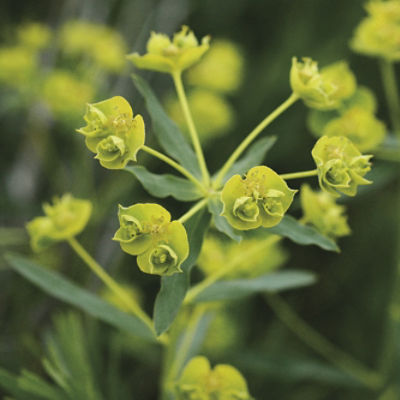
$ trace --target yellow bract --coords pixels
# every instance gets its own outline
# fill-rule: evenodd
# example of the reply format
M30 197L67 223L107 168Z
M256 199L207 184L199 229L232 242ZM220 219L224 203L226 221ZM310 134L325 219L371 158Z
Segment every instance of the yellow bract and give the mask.
M202 39L201 44L199 44L197 39L193 33L187 26L183 26L180 32L175 33L172 40L165 35L153 32L147 44L147 53L142 56L137 53L130 54L126 57L138 68L152 70L165 73L178 73L188 68L200 60L203 55L209 48L209 37L207 36Z
M36 251L40 251L55 242L68 239L73 237L80 233L85 227L90 217L92 208L91 202L87 200L78 199L69 194L65 194L60 198L54 198L53 205L46 203L43 207L45 213L45 217L38 217L29 222L26 227L30 235L32 248Z

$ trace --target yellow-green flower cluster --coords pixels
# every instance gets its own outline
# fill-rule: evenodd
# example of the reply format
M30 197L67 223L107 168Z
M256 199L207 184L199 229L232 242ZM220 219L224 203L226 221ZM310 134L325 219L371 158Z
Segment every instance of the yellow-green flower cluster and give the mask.
M53 205L47 203L43 205L45 216L35 218L27 224L27 229L31 239L31 245L34 251L38 251L42 250L55 242L66 240L75 236L81 232L85 227L90 217L92 208L91 201L79 199L73 197L69 194L65 194L60 198L54 198Z
M400 60L400 2L397 0L389 0L385 1L371 1L367 3L365 7L368 15L358 26L351 41L351 46L354 51L371 56L380 57L389 60L396 61Z
M66 120L73 120L84 112L85 106L88 102L92 101L95 95L93 86L85 80L80 79L74 74L66 70L54 70L49 76L44 79L42 90L42 98L48 107L56 117Z
M118 215L120 226L113 239L119 242L122 250L129 254L137 256L137 262L140 269L145 273L161 275L171 275L182 271L180 267L182 263L188 256L189 248L186 231L183 225L178 221L171 221L171 216L169 212L161 206L157 204L136 204L129 207L124 207L120 206Z
M27 23L18 27L16 34L18 42L20 45L32 50L40 50L44 48L49 45L51 38L52 33L50 29L46 26L42 24L36 23L30 22L32 23Z
M147 43L147 53L141 56L137 52L128 56L128 59L138 68L152 70L165 73L178 73L190 67L197 62L209 48L209 36L203 38L200 44L192 31L186 26L183 26L181 30L173 35L172 41L167 35L158 33L152 32L151 36Z
M197 356L188 363L183 372L175 387L177 400L232 400L236 399L245 400L252 400L247 385L246 381L239 371L230 365L222 364L216 365L212 370L208 359L202 356Z
M190 91L188 95L188 103L201 141L206 142L213 139L218 136L227 132L234 122L234 114L231 106L223 96L208 90L198 88ZM189 135L187 125L183 115L181 105L175 96L166 98L165 106L169 115L178 125L181 131Z
M115 31L104 25L96 24L84 21L68 21L62 28L59 35L60 46L63 52L67 55L75 57L82 57L91 61L105 70L112 72L117 72L121 71L125 63L126 45L121 35Z
M371 155L362 155L358 149L354 146L350 140L343 136L339 137L338 136L332 137L323 136L316 143L312 151L312 156L316 164L318 172L319 183L322 189L335 196L338 196L340 192L350 196L355 196L359 185L364 185L373 183L363 177L371 169L371 165L370 161Z
M116 96L109 99L96 103L88 104L86 113L84 117L87 124L86 126L77 130L86 137L86 144L89 150L96 154L95 158L99 160L100 164L104 167L110 169L119 169L124 168L129 161L136 161L136 155L139 149L143 146L145 138L145 133L144 122L142 116L138 114L133 119L133 112L131 107L127 101L121 96Z
M351 232L347 222L347 217L345 214L346 207L336 204L334 197L328 193L323 191L313 191L309 185L305 184L301 186L300 197L303 213L303 220L305 223L313 225L318 231L327 236L333 238L349 235Z
M204 56L201 61L188 71L187 76L187 82L191 85L197 86L206 89L221 93L230 93L236 91L242 82L244 66L244 59L240 50L235 43L222 39L213 40L209 50Z
M293 58L290 74L290 81L293 92L302 99L307 106L320 110L331 110L339 107L343 101L353 95L356 89L356 81L354 75L348 67L346 63L341 61L326 67L319 71L317 63L310 58L304 58L299 62L297 58Z
M242 230L254 229L261 226L266 227L271 227L278 224L291 204L296 191L289 188L284 180L275 172L271 169L265 166L258 166L249 170L244 179L239 175L232 176L226 183L221 194L221 198L224 205L222 214L235 229Z
M383 141L386 134L386 128L383 122L378 119L375 115L376 109L376 100L374 95L368 88L362 87L358 87L354 94L350 98L346 99L338 109L330 111L311 110L308 119L308 125L313 134L318 137L325 136L344 136L350 139L360 151L367 151L372 150L378 146Z
M254 278L272 271L280 267L287 259L287 254L278 241L270 241L268 236L244 239L239 244L231 241L224 241L213 235L208 235L205 240L197 264L203 273L208 276L218 272L223 266L233 262L236 266L224 276L227 279Z
M0 48L0 83L10 87L20 89L25 92L28 86L37 72L38 65L36 53L30 49L23 46L15 46L13 47L4 47Z

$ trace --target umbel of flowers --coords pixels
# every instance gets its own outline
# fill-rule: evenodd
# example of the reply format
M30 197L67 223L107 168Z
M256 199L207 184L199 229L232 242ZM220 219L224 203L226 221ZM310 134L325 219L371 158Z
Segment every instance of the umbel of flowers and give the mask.
M180 267L183 261L187 258L189 251L188 241L186 231L180 221L171 221L171 216L169 212L161 206L157 204L136 204L125 208L120 205L118 214L120 226L113 239L119 242L123 251L129 254L137 256L137 262L140 269L145 273L163 275L171 275L177 272L182 272Z
M100 164L104 167L110 169L120 169L126 166L129 161L136 161L136 155L139 149L144 145L145 135L145 130L142 116L138 114L134 118L132 109L128 102L121 96L116 96L109 99L96 103L87 105L87 110L84 118L87 124L86 126L76 131L85 136L85 141L86 145L90 151L96 154L95 158L99 160Z
M224 206L223 215L227 218L228 222L235 228L241 230L255 229L261 226L266 227L271 227L279 223L292 202L296 190L291 190L280 176L270 168L263 166L251 168L243 179L240 175L234 175L225 185L222 191L221 196Z

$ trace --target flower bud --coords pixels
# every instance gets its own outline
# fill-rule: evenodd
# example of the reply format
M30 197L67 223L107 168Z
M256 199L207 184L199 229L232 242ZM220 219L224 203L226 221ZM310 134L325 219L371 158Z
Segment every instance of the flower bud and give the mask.
M140 114L133 118L133 112L128 102L123 97L117 96L98 103L88 104L86 113L84 117L87 124L86 126L76 131L86 136L86 144L89 150L96 154L95 158L99 160L102 166L109 169L123 169L129 161L136 161L136 155L139 149L144 145L145 135L144 121Z
M200 60L203 55L209 48L209 37L204 37L199 45L198 41L193 33L187 26L183 26L180 32L175 33L172 40L165 35L153 32L147 44L147 53L141 56L137 53L130 54L126 57L138 68L152 70L165 73L171 73L180 72L188 68Z
M340 192L350 196L356 195L358 185L364 185L372 183L372 182L363 178L366 173L370 170L371 166L370 161L371 155L362 155L350 140L342 136L337 136L331 137L323 136L316 143L312 151L312 155L317 167L319 181L321 188L335 196Z
M120 227L115 234L113 240L119 241L122 250L129 254L138 256L137 261L139 268L145 273L161 275L171 275L177 272L181 272L181 264L187 258L189 249L186 231L182 224L177 221L171 221L170 213L158 204L136 204L126 208L119 205L119 216Z
M26 227L31 238L31 245L34 251L40 251L55 242L68 239L73 237L80 233L85 227L90 217L92 206L90 202L91 201L73 198L70 194L66 194L59 198L54 198L53 205L44 203L43 208L46 216L42 217L38 217L29 222Z
M384 123L379 120L371 113L359 107L353 107L345 112L342 116L333 119L327 123L323 130L323 134L329 137L334 136L344 136L350 139L360 151L368 151L377 147L384 139L386 132Z
M175 388L177 400L228 400L235 399L246 400L252 400L248 390L247 383L239 371L230 365L221 364L212 369L208 360L202 356L198 356L191 359L184 369L180 378L176 384Z
M263 166L251 168L243 180L239 175L235 175L227 181L222 191L221 196L224 207L222 214L234 228L241 230L255 229L261 226L266 227L272 227L279 223L292 202L295 191L288 188L286 182L270 168Z
M299 61L294 57L292 60L292 65L290 73L290 82L293 92L301 98L307 106L322 110L327 110L337 108L338 104L337 100L334 96L338 87L328 80L324 80L319 72L317 63L310 58L303 58L303 61Z
M326 192L321 191L317 192L312 190L309 185L304 184L301 188L300 197L303 214L303 221L312 225L323 234L329 237L334 238L349 235L351 232L347 222L347 217L344 213L346 207L336 204L333 196Z

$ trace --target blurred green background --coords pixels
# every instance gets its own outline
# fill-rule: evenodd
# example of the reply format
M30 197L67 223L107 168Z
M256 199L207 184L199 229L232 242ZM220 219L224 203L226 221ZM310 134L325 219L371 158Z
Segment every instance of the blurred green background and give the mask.
M229 96L236 120L228 135L207 142L206 157L212 171L216 170L246 134L291 93L288 78L292 56L310 56L323 65L342 59L347 60L356 74L358 82L371 88L379 99L379 118L388 121L377 62L350 52L348 42L354 29L364 15L361 0L233 0L227 1L197 0L119 0L11 1L3 0L0 4L0 46L13 45L16 27L26 22L40 22L49 26L56 33L67 20L76 19L105 24L120 33L127 43L127 50L143 52L150 30L172 34L183 24L189 25L199 38L209 33L213 38L229 39L240 47L245 61L244 80L239 90ZM138 287L146 309L150 312L159 286L158 278L142 274L111 238L117 226L117 204L127 205L151 199L131 176L122 171L109 171L100 167L83 145L83 138L73 130L83 124L82 112L62 118L46 110L35 100L17 94L14 89L4 85L0 90L0 180L1 184L0 215L0 246L2 250L16 250L31 254L24 224L41 212L41 203L66 192L94 201L94 215L81 240L97 259L115 275ZM372 368L379 366L386 329L387 305L391 295L396 259L398 212L396 179L393 174L384 173L365 193L348 201L349 221L353 235L340 240L341 254L329 254L313 247L301 247L284 241L290 255L287 266L315 271L319 277L317 285L291 292L284 296L309 323L335 344ZM377 395L339 374L333 374L328 364L300 341L278 321L261 296L245 302L231 304L229 310L238 336L226 350L209 354L213 362L233 363L246 376L252 394L256 399L335 400L377 399ZM68 307L49 298L13 272L1 260L0 282L0 365L15 372L24 367L42 374L43 335L52 325L52 317ZM155 399L157 392L154 382L159 374L160 355L157 350L138 349L135 340L117 336L113 329L85 317L86 334L95 336L98 365L98 384L109 399L123 398L115 382L122 381L127 393L133 393L135 399ZM265 163L280 173L314 168L310 152L315 140L306 128L307 109L299 102L267 129L267 133L279 138ZM82 74L96 86L95 102L116 94L126 96L136 112L146 114L142 100L130 81L131 66L127 64L119 73L99 71L90 64ZM58 245L38 257L42 263L93 290L98 290L101 285L66 246ZM49 74L54 68L86 68L81 64L63 60L54 37L51 46L41 54L42 68ZM166 75L140 72L163 99L172 88L172 84ZM169 198L162 201L175 218L185 211L185 206ZM155 171L165 171L164 167L139 155ZM147 140L154 143L150 129ZM292 214L299 216L294 205Z

